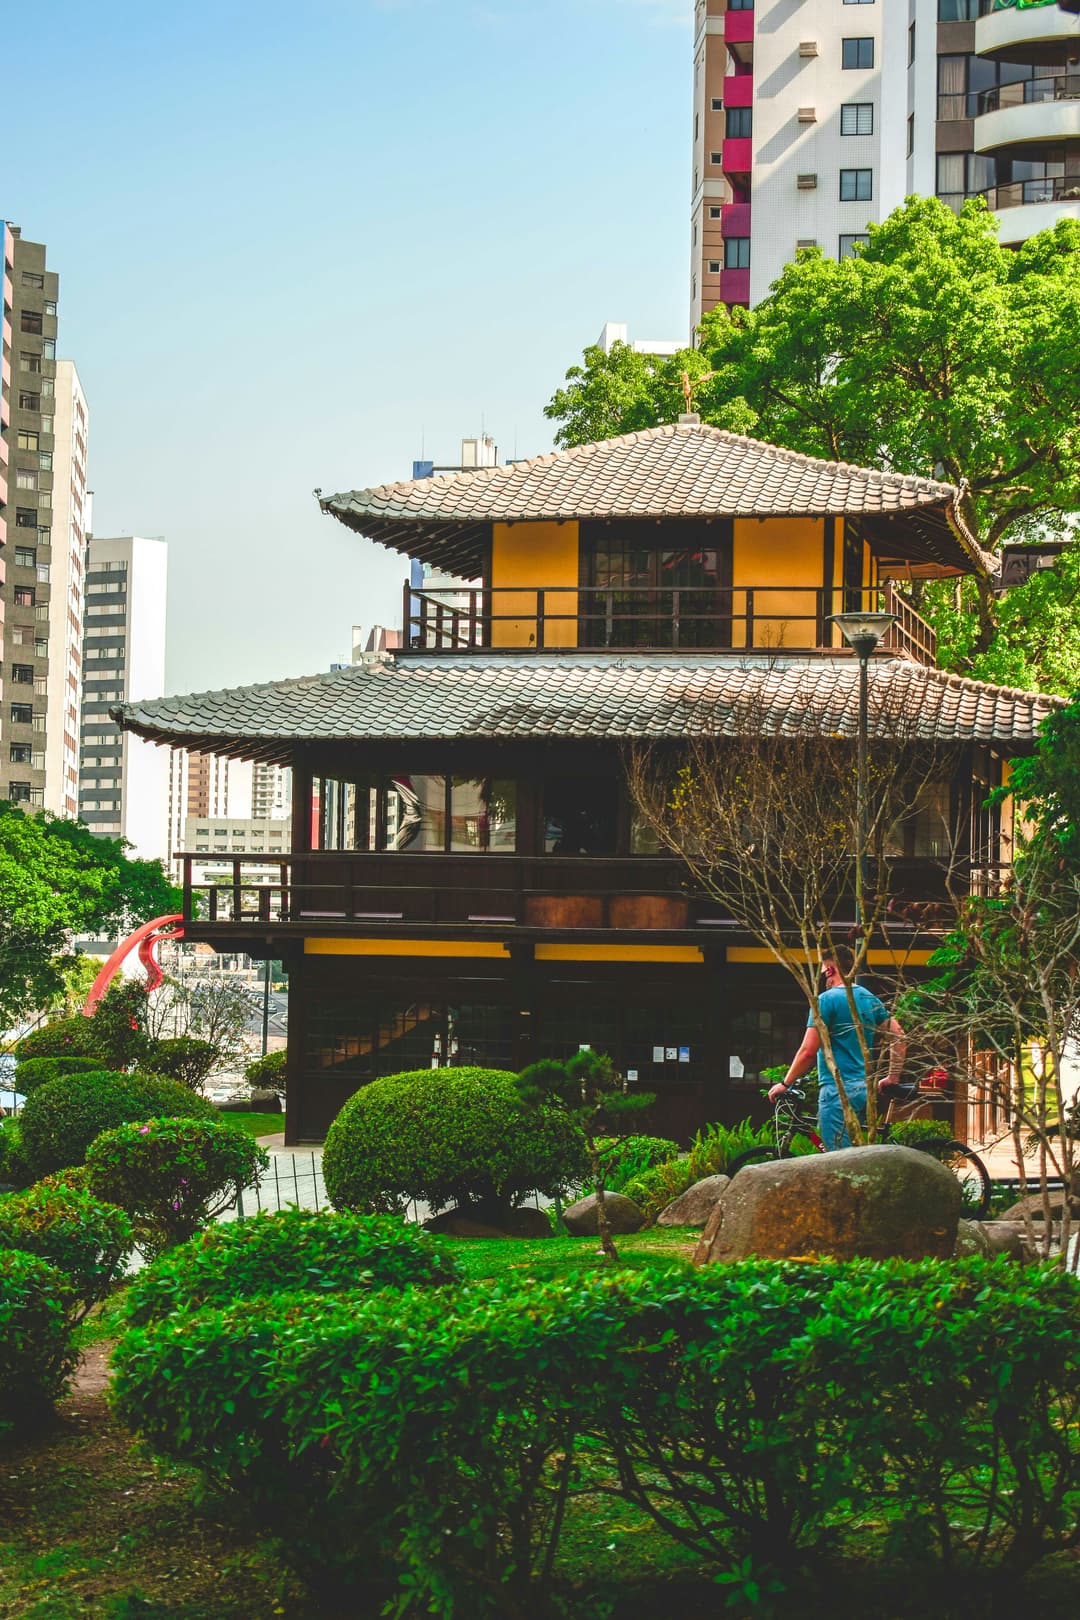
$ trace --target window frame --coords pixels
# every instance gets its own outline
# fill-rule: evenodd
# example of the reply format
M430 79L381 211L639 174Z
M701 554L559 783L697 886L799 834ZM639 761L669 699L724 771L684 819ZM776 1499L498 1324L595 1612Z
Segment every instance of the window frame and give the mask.
M842 52L841 71L868 71L875 67L875 36L847 36L842 39ZM869 60L860 60L867 54L865 48L869 46ZM849 54L855 55L856 60L847 61Z
M874 102L860 102L842 103L840 111L840 135L846 138L864 136L872 136L874 132ZM852 129L844 129L845 115L849 113L854 114L856 127ZM865 128L859 127L862 114L869 114L869 127Z
M868 202L873 200L873 167L840 168L838 196L840 202ZM845 193L845 181L854 187L849 193Z

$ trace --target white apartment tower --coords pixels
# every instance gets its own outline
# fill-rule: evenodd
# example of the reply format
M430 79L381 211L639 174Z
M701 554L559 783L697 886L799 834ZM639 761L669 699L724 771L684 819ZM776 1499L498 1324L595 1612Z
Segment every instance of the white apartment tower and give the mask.
M169 756L165 751L120 732L109 712L115 705L164 694L166 623L167 545L164 540L136 537L110 539L91 537L87 547L79 815L95 833L127 839L140 858L164 858L168 811Z
M800 247L817 246L828 256L845 256L865 237L867 223L880 221L911 194L937 195L956 209L970 196L983 196L998 219L1002 242L1019 243L1064 215L1080 218L1080 19L1048 0L773 0L695 0L691 303L693 326L716 303L751 305L759 301Z

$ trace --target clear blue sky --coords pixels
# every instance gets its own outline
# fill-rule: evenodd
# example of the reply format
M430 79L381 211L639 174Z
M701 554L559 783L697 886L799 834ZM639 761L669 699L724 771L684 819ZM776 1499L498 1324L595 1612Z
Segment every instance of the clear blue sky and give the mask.
M542 406L606 318L628 321L635 336L684 336L688 320L688 189L692 0L163 0L42 0L19 17L18 61L34 64L16 89L0 186L0 213L42 242L61 277L59 353L76 361L91 405L90 471L97 533L165 535L170 543L170 691L312 672L348 654L351 623L397 622L405 561L319 515L312 495L408 477L414 456L455 459L458 438L488 428L507 457L551 448Z

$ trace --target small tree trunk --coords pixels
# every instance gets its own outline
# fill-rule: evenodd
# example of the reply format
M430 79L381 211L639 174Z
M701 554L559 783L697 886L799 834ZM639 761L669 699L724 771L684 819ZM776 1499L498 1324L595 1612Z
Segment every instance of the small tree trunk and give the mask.
M594 1138L590 1134L587 1139L587 1146L597 1200L598 1234L605 1259L611 1262L617 1262L618 1256L611 1234L606 1206L603 1173L599 1151Z

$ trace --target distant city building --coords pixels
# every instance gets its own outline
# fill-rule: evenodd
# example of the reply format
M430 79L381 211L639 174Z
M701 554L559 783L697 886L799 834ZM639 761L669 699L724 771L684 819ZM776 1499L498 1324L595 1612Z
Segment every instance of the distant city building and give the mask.
M140 537L90 538L87 549L79 815L96 833L127 838L139 858L165 857L169 777L169 755L155 746L133 743L133 738L121 734L108 713L116 704L164 694L166 623L167 548L165 540Z
M236 855L253 856L283 856L288 854L291 844L291 822L287 818L220 816L216 817L187 817L184 824L184 852L206 857L192 865L192 880L196 885L225 883L231 880L231 862L225 858ZM281 877L280 868L268 861L265 867L249 862L244 865L245 886L262 884L279 885Z
M88 409L74 364L56 359L59 280L47 266L45 245L24 240L17 225L1 225L4 247L4 337L1 423L7 435L0 485L6 539L0 595L0 619L4 620L3 697L0 707L0 796L71 818L78 812L78 713L83 601Z
M1080 23L1051 0L898 0L875 4L865 0L686 0L695 6L691 232L691 325L716 304L754 305L802 247L818 247L829 257L844 257L867 239L867 225L883 219L913 193L938 196L957 211L968 197L982 196L997 218L1002 242L1015 245L1064 216L1080 218Z
M598 339L598 345L605 355L610 354L616 343L621 343L639 353L661 357L673 356L686 346L685 340L669 339L638 339L630 341L628 324L609 321L605 323Z
M251 816L256 820L287 820L291 812L291 771L286 767L276 764L256 761L252 766L251 791Z
M175 858L184 852L215 853L257 853L264 847L274 852L289 847L291 827L291 772L285 767L264 762L230 761L222 756L172 749L168 760L168 828L167 847L174 874L179 877L183 863Z

